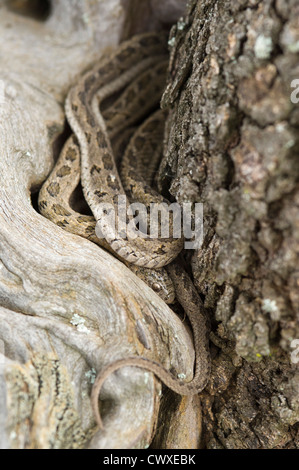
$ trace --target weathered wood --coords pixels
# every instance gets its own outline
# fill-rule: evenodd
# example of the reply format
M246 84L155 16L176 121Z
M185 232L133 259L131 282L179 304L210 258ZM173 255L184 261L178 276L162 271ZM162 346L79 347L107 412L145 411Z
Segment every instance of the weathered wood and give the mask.
M177 395L168 390L162 398L157 429L151 448L156 449L197 449L201 448L201 441L203 436L202 429L202 421L200 397L197 395L187 397Z
M1 50L0 203L0 295L1 307L0 340L5 359L1 376L2 386L6 387L6 406L0 410L1 438L6 447L28 448L115 447L145 447L150 443L158 409L160 386L151 374L136 368L126 368L108 379L103 390L103 414L108 411L104 432L96 434L90 406L90 389L96 371L111 360L136 354L151 357L191 379L193 371L192 341L184 325L157 295L117 260L90 242L67 233L38 214L32 205L31 192L38 188L53 166L52 144L63 129L64 121L63 102L67 90L79 74L98 58L103 51L117 42L121 31L121 6L119 2L73 2L71 11L67 2L55 1L50 17L43 23L8 12L2 4L0 20ZM120 15L116 22L113 7Z

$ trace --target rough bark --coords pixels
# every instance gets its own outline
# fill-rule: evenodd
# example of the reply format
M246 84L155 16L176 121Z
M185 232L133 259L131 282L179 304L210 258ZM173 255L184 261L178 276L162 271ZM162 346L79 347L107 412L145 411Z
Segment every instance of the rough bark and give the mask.
M196 285L211 313L215 343L212 378L204 394L205 445L210 448L289 448L298 446L298 366L291 361L292 341L299 337L298 322L299 306L298 287L299 283L298 260L299 247L298 212L299 197L298 184L298 124L298 105L291 102L291 81L299 77L298 56L299 7L296 1L251 0L225 1L203 1L191 2L188 15L172 29L171 79L163 99L163 105L172 107L164 160L160 170L160 188L167 192L170 182L170 192L179 202L191 201L204 203L204 240L202 249L188 256Z
M33 20L24 0L25 16L19 17L20 2L0 1L1 75L5 100L1 101L0 232L0 335L2 356L0 375L0 442L2 447L33 448L143 448L151 443L157 426L154 448L298 448L298 366L291 362L291 340L299 338L298 217L298 106L290 101L291 81L299 77L298 58L298 7L295 0L201 0L189 2L187 15L172 29L170 40L170 78L162 101L170 110L165 141L165 156L161 165L158 184L163 193L172 195L179 201L204 202L204 241L201 250L185 253L186 260L212 321L211 349L213 361L211 382L200 397L203 416L203 430L198 396L189 401L169 394L163 398L158 427L156 423L160 400L160 386L153 376L133 368L125 369L106 381L103 396L106 427L104 433L95 432L89 399L91 383L96 370L112 359L134 354L145 354L192 378L192 344L184 325L158 297L118 261L89 242L68 234L39 215L32 206L31 195L48 175L61 144L57 139L64 127L63 102L67 91L78 75L121 39L148 28L159 28L181 15L184 1L144 2L147 19L142 14L140 3L133 0L85 1L68 2L52 0L49 16ZM139 340L147 338L149 350Z

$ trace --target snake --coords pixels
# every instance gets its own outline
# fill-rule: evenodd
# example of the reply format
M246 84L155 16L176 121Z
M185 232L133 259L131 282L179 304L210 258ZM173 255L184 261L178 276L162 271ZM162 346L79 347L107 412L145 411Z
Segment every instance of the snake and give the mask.
M39 212L57 225L65 230L89 240L97 244L117 257L135 274L148 285L168 304L172 304L175 299L175 294L173 284L165 268L159 268L151 269L134 265L123 259L115 253L105 239L97 237L95 233L96 221L93 215L87 215L73 208L76 204L76 190L80 182L80 148L76 137L73 133L67 140L52 171L40 190L38 200ZM152 110L159 101L164 86L166 73L166 61L159 61L150 68L139 75L125 90L113 104L113 110L109 106L103 113L109 137L114 141L114 159L119 160L132 132L132 127L138 118L142 117ZM151 145L143 148L143 160L144 164L139 166L139 174L143 173L144 179L152 178L160 159L159 154L154 147L160 139L164 128L165 114L158 112L156 119L151 121L159 124L156 133L151 125L152 134ZM145 102L141 112L137 113L139 102L137 107L135 96L141 88L144 94L152 98ZM144 140L148 139L149 128L145 128L143 132L139 131L138 138ZM146 160L146 150L150 161ZM152 183L149 179L148 184Z
M71 88L66 99L65 110L70 127L77 137L80 146L81 158L81 179L84 196L97 222L98 230L103 236L114 252L130 263L150 268L158 268L166 265L176 258L183 248L184 243L183 238L153 238L133 237L129 219L125 221L126 227L125 232L128 236L122 236L116 232L114 224L109 216L113 212L119 221L118 198L120 194L126 198L125 192L120 177L118 173L105 123L99 112L96 117L93 104L96 91L100 102L131 82L136 75L156 62L157 57L164 57L167 53L167 44L165 35L149 33L135 36L130 42L121 44L119 48L110 58L84 74L75 86ZM156 202L151 192L147 197L148 205ZM108 207L105 216L103 216L103 207ZM158 196L157 203L161 201L162 197ZM134 60L132 65L132 56Z
M114 205L117 213L116 198L120 193L131 199L136 199L148 205L166 200L151 187L153 170L147 171L152 155L159 156L162 148L155 144L157 137L162 135L165 112L160 110L154 113L136 130L129 129L144 114L143 109L146 102L146 96L140 86L149 70L156 75L156 68L166 59L165 34L155 33L145 33L121 44L109 59L101 61L92 70L85 73L76 85L72 87L67 97L65 107L66 115L73 133L66 142L59 159L50 177L46 182L39 195L39 209L45 215L63 228L97 243L107 249L132 268L155 272L163 269L171 281L176 298L186 312L192 328L195 353L195 364L193 377L190 382L185 382L154 360L146 357L129 357L116 360L104 367L99 373L92 387L91 400L95 418L99 427L103 428L99 407L99 397L102 386L108 376L120 368L127 366L134 366L151 371L169 388L180 395L194 395L203 390L209 380L210 370L209 339L209 321L201 299L189 276L176 260L183 246L181 239L141 239L117 238L108 223L101 220L102 212L97 208L102 202ZM82 215L71 207L72 196L80 178L84 197L93 215ZM112 149L112 142L120 132L124 136L128 130L129 142L124 153L119 173ZM110 106L109 99L122 89L126 91ZM99 240L95 233L95 224L99 224L103 238ZM134 101L137 103L134 120L130 118ZM120 118L126 107L132 109L127 117ZM137 154L141 154L146 163L138 164ZM102 111L99 106L104 105L108 100L108 107ZM141 77L139 81L139 89L136 83L135 77ZM121 149L124 143L119 143Z

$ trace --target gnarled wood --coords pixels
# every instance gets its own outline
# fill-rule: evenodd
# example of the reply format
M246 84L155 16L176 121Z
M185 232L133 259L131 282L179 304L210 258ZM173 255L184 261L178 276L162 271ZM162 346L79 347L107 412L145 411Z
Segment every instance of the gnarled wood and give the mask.
M43 23L17 16L1 6L0 27L1 41L1 76L0 181L0 288L1 310L0 336L4 362L1 379L6 391L6 406L1 409L1 435L6 447L62 448L71 447L141 447L149 445L156 419L160 387L149 373L132 368L124 369L108 380L103 390L103 414L108 411L104 433L96 433L90 406L90 390L96 371L111 360L137 353L151 357L191 379L193 371L191 338L182 323L157 295L116 259L90 242L67 233L38 214L32 205L31 192L38 188L53 166L52 143L64 128L63 101L67 90L80 72L88 67L107 47L117 43L121 29L121 21L109 23L102 18L113 18L111 8L121 12L118 2L97 2L77 2L69 12L66 2L53 2L52 15ZM109 27L109 40L105 32Z

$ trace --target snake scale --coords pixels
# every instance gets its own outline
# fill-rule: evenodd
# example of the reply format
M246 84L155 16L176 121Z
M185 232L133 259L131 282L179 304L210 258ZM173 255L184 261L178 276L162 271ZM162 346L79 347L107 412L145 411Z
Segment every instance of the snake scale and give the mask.
M73 134L66 142L54 168L41 189L39 195L39 211L62 228L87 239L101 246L113 254L117 255L105 240L97 237L95 233L96 220L92 215L85 215L74 209L74 193L80 181L80 148L76 138ZM115 139L114 146L117 150L113 153L118 161L128 141L127 135L133 134L130 126L135 124L138 119L143 117L159 102L165 81L166 65L165 60L156 62L152 68L140 74L113 104L113 113L109 106L103 113L107 131L111 140ZM135 274L145 282L167 303L173 303L175 296L173 284L165 268L151 269L134 265L118 256ZM146 161L146 177L151 176L159 162L159 155L153 147L161 138L165 116L163 112L155 121L159 124L154 131L152 124L151 127L152 136L151 147L147 146L147 153L150 154L152 167L151 171ZM141 111L139 102L135 99L136 91L142 89L144 94L151 96L151 100L145 101ZM139 132L138 137L148 141L148 128L144 133ZM138 172L145 173L143 165ZM157 157L155 162L154 155Z
M193 379L189 382L182 381L154 360L143 357L129 357L115 361L101 370L94 383L91 397L92 405L98 425L102 427L98 401L102 384L111 373L124 366L137 366L153 372L169 388L181 395L193 395L199 393L205 386L209 378L210 370L209 341L208 336L209 327L206 313L200 298L191 280L179 264L173 261L183 248L183 239L170 238L119 238L99 209L101 203L112 204L117 214L116 198L121 193L132 200L137 199L145 204L164 201L162 197L151 188L147 173L153 175L153 169L149 169L150 163L161 155L161 146L157 145L157 136L163 136L164 111L157 111L134 132L130 127L136 125L150 109L145 91L148 84L161 94L161 87L155 85L157 75L161 78L167 52L166 35L159 33L147 33L135 37L124 43L107 59L102 60L94 69L85 73L68 94L65 107L68 121L74 134L67 141L52 173L39 194L39 206L41 213L65 229L91 240L112 252L129 266L141 271L168 278L163 290L160 280L151 282L159 286L158 291L172 289L170 296L172 302L174 294L186 312L193 330L195 354L195 366ZM118 134L126 137L127 131L130 138L121 165L122 184L112 149L112 141L117 139ZM80 177L84 196L93 215L84 215L72 208L72 198ZM95 235L96 221L104 238L100 240ZM109 98L121 91L121 95L109 107ZM118 147L122 150L125 144L118 141ZM108 106L100 110L99 106L105 105L108 100ZM139 164L139 155L145 162Z

